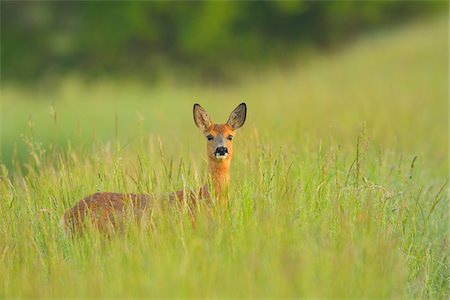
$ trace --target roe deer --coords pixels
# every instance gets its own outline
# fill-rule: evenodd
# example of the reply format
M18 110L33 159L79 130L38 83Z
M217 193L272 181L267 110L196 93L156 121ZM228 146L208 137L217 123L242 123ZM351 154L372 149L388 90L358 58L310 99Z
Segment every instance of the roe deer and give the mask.
M141 218L146 210L152 207L157 198L149 194L129 194L106 192L99 192L82 199L73 207L65 211L61 221L65 231L81 231L84 223L88 221L102 232L119 227L125 216L130 214L134 217ZM198 104L194 104L193 111L195 124L202 130L207 142L207 151L209 170L212 186L212 195L223 205L227 205L228 189L230 178L230 165L233 153L233 139L236 131L244 124L246 117L246 103L241 103L230 115L228 121L224 124L214 124L205 110ZM197 191L190 191L186 194L182 190L168 195L169 203L186 202L190 206L200 199L211 200L211 195L207 183Z

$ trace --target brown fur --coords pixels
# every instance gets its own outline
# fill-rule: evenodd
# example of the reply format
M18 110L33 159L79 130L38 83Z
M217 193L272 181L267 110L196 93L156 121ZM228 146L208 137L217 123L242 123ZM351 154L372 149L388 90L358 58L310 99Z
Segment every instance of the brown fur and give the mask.
M194 120L198 127L203 130L205 137L212 136L213 140L207 142L207 154L209 166L209 172L213 190L210 194L207 184L196 191L178 191L167 196L170 204L187 203L190 209L195 224L194 216L195 205L198 200L211 200L212 196L226 207L228 197L228 189L230 178L230 165L233 153L233 142L229 138L235 136L235 130L239 128L244 124L246 115L246 104L239 105L231 114L226 124L213 124L207 112L197 103L194 107ZM85 224L89 223L101 231L108 231L120 228L123 224L125 217L129 214L138 221L142 219L146 212L157 204L157 197L147 194L128 194L105 192L91 195L83 199L63 214L61 222L65 230L69 232L82 232ZM228 157L221 159L216 159L215 152L218 145L228 148Z
M214 153L215 149L214 143L207 143L207 152L209 168L209 173L211 178L212 188L214 189L214 193L220 203L226 206L228 198L228 190L230 179L230 167L233 154L233 142L225 138L230 135L234 136L236 134L228 124L221 124L219 125L215 124L207 128L204 132L206 136L207 135L211 135L216 138L218 136L224 137L225 145L228 149L228 155L225 159L218 161L215 157Z
M90 221L90 223L100 231L108 231L114 228L120 227L120 223L127 212L131 209L135 218L140 219L147 208L150 208L154 199L152 195L136 194L124 194L118 193L104 192L102 193L96 193L85 198L80 201L73 207L69 209L63 214L62 221L65 230L69 232L78 232L82 231L86 221Z

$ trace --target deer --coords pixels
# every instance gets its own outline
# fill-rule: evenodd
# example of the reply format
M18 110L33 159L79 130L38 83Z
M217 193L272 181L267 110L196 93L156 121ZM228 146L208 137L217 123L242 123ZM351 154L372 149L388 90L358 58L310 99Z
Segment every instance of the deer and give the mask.
M206 149L208 165L208 175L211 184L207 183L197 190L182 190L170 193L165 197L171 205L178 203L187 203L191 209L199 201L211 202L214 198L220 207L226 208L228 204L230 179L230 167L233 155L233 142L236 131L244 125L247 113L247 107L245 103L239 104L230 114L227 122L223 124L217 124L213 123L208 113L203 107L196 103L193 107L193 115L195 124L202 132L206 140ZM128 215L140 221L148 209L154 208L158 198L151 194L120 193L112 192L98 192L84 198L63 213L61 223L66 233L82 232L86 223L90 223L100 231L110 232L117 229L126 221Z

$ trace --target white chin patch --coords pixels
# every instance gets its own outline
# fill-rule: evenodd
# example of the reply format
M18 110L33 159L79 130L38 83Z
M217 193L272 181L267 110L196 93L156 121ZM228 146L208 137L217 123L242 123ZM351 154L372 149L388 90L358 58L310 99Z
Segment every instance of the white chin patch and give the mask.
M227 158L228 154L221 155L217 154L216 153L215 158L218 160L223 160Z

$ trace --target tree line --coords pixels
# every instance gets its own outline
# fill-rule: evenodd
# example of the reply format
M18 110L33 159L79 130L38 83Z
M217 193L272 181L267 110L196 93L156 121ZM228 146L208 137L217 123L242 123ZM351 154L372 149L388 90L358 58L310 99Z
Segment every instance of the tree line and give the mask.
M206 2L127 1L117 2L87 1L10 1L1 3L1 80L33 81L49 74L60 74L76 72L89 76L132 74L150 78L157 76L167 68L181 71L192 76L214 76L226 79L228 66L232 64L241 66L258 64L271 59L276 59L303 47L332 47L365 30L394 23L440 10L448 9L448 2L394 1L371 1L367 2L343 1L314 2L310 1L236 2Z

